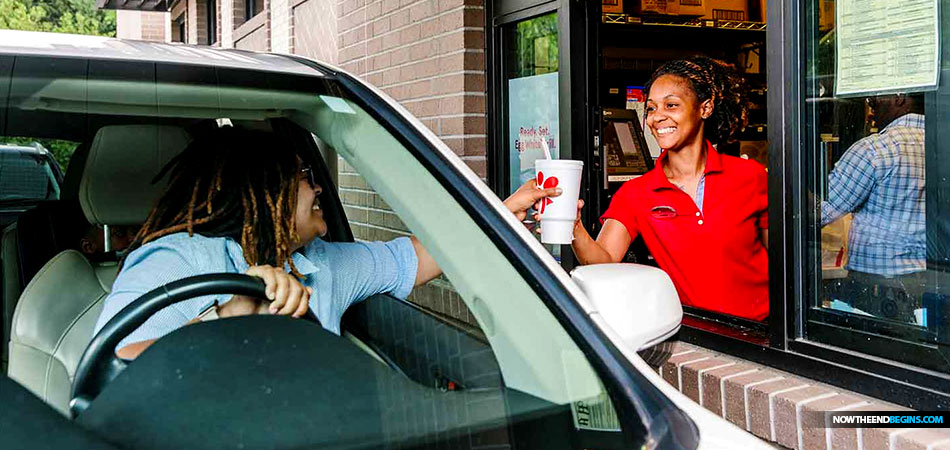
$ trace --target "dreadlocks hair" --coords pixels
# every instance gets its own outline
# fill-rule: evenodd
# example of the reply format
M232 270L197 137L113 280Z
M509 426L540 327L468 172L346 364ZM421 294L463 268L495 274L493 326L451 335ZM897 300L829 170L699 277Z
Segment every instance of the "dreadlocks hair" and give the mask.
M169 234L185 231L191 236L196 233L208 237L229 237L240 243L246 261L250 266L266 264L281 268L286 262L295 276L302 278L291 259L292 247L299 239L294 218L298 187L299 159L292 150L293 144L281 141L280 134L246 130L230 127L222 127L207 131L195 139L183 152L167 164L153 182L158 182L168 174L168 184L130 246L129 251Z
M712 100L713 112L705 121L704 138L715 144L723 144L731 141L735 134L745 127L747 119L747 103L745 97L745 83L727 63L704 56L698 55L684 59L672 61L659 68L645 85L645 92L649 93L652 84L660 77L666 75L676 76L686 81L701 103L707 100Z

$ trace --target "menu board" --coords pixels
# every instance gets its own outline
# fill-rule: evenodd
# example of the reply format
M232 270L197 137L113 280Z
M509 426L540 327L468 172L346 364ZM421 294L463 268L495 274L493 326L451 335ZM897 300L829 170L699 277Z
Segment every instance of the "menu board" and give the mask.
M836 0L836 96L863 96L888 92L903 92L935 89L938 83L939 65L939 25L938 0Z

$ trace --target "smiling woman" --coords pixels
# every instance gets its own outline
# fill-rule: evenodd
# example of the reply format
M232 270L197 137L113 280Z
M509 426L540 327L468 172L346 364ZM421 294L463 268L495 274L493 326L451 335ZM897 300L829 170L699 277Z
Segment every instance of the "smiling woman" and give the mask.
M578 220L572 249L583 264L619 262L634 238L640 234L660 266L673 280L683 304L717 312L760 321L768 318L767 187L765 168L757 163L719 153L717 147L728 143L744 124L746 113L739 80L723 62L698 56L668 63L659 69L647 84L646 123L664 152L660 156L654 169L622 186L601 219L605 225L595 242Z

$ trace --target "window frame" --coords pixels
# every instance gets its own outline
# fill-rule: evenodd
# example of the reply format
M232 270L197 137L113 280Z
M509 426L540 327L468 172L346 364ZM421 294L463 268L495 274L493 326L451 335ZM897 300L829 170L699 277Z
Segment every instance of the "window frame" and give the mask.
M217 35L217 12L218 4L217 0L206 0L206 17L208 40L207 45L213 45L218 42Z
M769 140L772 144L769 162L769 208L770 222L769 235L770 317L767 327L768 345L760 345L747 338L710 331L715 325L740 329L733 324L717 320L710 315L690 310L687 316L704 323L702 327L684 323L679 337L684 341L774 368L919 410L940 410L950 408L950 375L810 340L805 337L806 311L811 295L807 283L814 281L806 260L810 255L806 234L814 224L809 224L807 215L798 214L807 209L807 199L804 194L807 183L804 95L805 91L805 52L807 0L789 0L782 2L772 0L768 9L767 46L780 54L767 60L767 73L772 74L768 95Z

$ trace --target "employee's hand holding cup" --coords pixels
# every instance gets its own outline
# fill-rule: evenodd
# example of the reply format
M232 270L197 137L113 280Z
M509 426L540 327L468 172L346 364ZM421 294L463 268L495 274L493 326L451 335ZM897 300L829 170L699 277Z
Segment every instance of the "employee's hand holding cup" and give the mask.
M571 244L573 237L573 232L582 204L578 201L580 183L583 166L583 161L569 160L538 159L535 163L536 182L539 189L561 188L561 196L541 199L536 206L541 227L541 242L548 244Z

